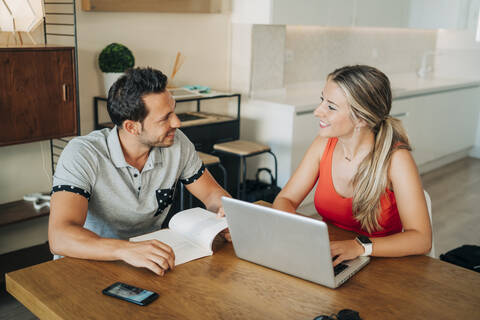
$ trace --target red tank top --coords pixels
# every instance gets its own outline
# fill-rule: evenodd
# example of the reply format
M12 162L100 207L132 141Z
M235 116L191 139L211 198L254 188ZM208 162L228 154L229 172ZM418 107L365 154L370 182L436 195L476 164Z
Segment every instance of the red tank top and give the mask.
M320 162L318 182L315 194L314 203L317 211L322 217L324 221L329 222L341 228L371 237L381 237L397 233L402 231L402 224L399 215L394 193L387 188L386 193L381 198L381 213L378 221L382 229L371 233L361 229L360 223L354 219L352 209L352 198L345 198L338 194L335 189L332 178L332 157L338 138L330 138L328 141Z

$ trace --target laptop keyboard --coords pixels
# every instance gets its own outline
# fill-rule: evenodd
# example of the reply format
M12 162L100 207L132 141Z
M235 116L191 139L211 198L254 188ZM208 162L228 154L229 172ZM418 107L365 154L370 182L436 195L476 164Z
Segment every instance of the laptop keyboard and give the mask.
M343 263L342 263L338 264L338 265L334 267L334 275L336 276L348 267L348 265Z

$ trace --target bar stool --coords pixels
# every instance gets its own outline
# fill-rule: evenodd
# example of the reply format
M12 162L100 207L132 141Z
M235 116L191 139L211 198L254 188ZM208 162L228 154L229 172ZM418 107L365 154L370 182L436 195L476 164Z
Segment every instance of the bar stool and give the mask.
M241 140L233 141L215 144L213 147L215 153L221 153L231 155L238 157L241 161L241 168L239 167L238 177L237 192L237 198L242 199L246 199L246 158L254 156L265 153L269 153L273 156L275 164L275 179L279 178L278 177L277 170L277 159L275 155L271 150L269 146L254 142ZM243 189L241 187L243 182Z
M226 189L227 187L227 172L225 168L221 163L219 157L209 154L197 151L197 154L207 169L216 166L221 169L223 177L223 188ZM180 189L180 210L184 210L184 198L186 189L184 185L182 183L182 187ZM191 208L193 204L193 200L192 195L193 194L189 193L189 208Z

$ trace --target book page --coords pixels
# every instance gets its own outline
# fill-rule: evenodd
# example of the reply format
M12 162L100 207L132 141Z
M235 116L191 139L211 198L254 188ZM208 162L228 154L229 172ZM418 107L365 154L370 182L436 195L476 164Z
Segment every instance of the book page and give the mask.
M212 249L212 243L217 234L228 227L226 217L220 218L216 214L201 208L193 208L191 209L185 210L174 215L169 223L169 228L183 235L193 242L199 245L213 254Z
M163 229L158 231L136 237L130 239L130 241L134 241L134 242L150 240L154 239L162 242L170 246L173 250L175 254L175 266L203 257L208 256L212 254L211 250L208 250L197 245L190 241L189 239L174 231L169 229Z

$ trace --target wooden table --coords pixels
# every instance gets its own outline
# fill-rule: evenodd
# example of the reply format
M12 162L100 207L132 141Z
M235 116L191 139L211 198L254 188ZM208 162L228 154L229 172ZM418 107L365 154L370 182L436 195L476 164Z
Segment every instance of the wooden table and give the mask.
M146 269L138 269L121 262L101 262L67 258L48 262L6 274L6 285L9 293L42 319L311 319L320 314L331 314L345 308L357 310L363 319L480 319L480 274L425 256L416 256L401 258L372 258L371 262L341 287L334 290L238 259L235 255L231 243L218 244L214 255L181 265L161 278ZM159 293L160 297L148 306L143 307L103 295L100 291L116 281L124 282ZM331 240L352 238L353 234L330 226L329 231Z

